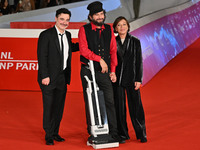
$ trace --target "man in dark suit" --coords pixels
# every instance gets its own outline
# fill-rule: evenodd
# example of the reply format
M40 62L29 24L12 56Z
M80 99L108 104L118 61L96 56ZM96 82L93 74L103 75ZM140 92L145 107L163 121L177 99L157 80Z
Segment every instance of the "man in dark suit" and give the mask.
M60 137L59 132L60 123L62 118L67 89L67 84L70 84L71 68L71 57L72 51L78 51L78 44L71 43L71 34L64 30L68 27L71 15L71 13L68 9L62 8L56 11L56 15L55 20L56 21L55 26L42 32L39 37L38 43L38 47L37 51L39 68L38 73L38 82L40 86L42 92L43 100L43 127L46 133L45 138L47 145L54 145L54 140L61 142L66 140L64 138Z

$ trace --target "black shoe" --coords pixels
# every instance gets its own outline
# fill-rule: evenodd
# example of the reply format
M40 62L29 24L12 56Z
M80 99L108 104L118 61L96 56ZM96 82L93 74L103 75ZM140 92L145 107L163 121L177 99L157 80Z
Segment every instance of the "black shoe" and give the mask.
M66 140L58 135L54 135L54 140L60 142L62 142Z
M146 143L147 142L147 138L145 137L140 138L141 142L140 140L141 143Z
M121 144L125 143L125 140L123 139L118 135L112 135L112 137L113 139Z
M46 139L46 145L54 145L54 143L53 139L49 138L51 139Z

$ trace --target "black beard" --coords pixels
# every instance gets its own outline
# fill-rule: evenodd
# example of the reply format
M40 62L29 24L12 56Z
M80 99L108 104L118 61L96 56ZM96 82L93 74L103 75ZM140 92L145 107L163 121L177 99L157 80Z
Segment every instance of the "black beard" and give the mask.
M102 26L104 24L105 18L102 22L98 22L92 19L93 24L97 26Z

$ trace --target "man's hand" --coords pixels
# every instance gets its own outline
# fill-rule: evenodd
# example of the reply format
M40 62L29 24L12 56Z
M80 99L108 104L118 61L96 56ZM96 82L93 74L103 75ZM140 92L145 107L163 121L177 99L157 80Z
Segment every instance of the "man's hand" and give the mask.
M118 80L117 79L115 72L111 72L110 74L110 78L113 83L114 83Z
M42 84L45 85L49 85L50 81L50 78L48 77L43 79L42 80Z
M103 59L100 59L100 65L102 69L101 73L102 72L103 73L107 73L108 71L108 67L106 63Z
M140 88L141 84L140 82L135 82L135 90L138 90Z

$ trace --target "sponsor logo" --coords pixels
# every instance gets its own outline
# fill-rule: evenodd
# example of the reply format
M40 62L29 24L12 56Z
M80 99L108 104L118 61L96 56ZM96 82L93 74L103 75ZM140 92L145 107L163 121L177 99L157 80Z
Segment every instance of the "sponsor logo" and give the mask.
M10 52L0 52L0 70L12 70L10 69L19 70L38 70L38 61L36 60L16 60L12 57L12 53Z

